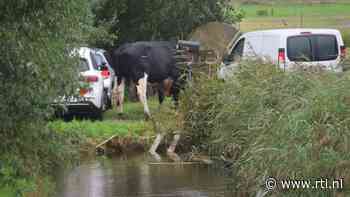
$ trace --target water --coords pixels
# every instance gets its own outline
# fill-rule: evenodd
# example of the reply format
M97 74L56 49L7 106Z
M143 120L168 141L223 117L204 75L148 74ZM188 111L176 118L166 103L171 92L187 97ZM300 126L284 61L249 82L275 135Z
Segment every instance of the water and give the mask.
M139 155L131 157L121 157L87 160L83 161L80 165L72 169L59 174L58 180L58 186L57 197L219 197L226 196L225 193L226 188L224 175L218 172L218 170L203 164L193 164L175 165L171 162L161 163L156 163L150 159L147 155Z

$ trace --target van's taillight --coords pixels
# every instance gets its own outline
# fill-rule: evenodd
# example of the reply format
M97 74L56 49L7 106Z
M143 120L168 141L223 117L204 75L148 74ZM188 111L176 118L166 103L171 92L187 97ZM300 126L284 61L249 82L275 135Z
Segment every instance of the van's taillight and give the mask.
M342 46L340 47L341 51L341 58L344 59L346 58L346 55L347 51L346 46Z
M101 70L101 74L104 78L108 78L110 76L110 72L107 70L103 70L102 72Z
M98 76L86 76L85 78L87 82L94 83L94 82L98 82Z
M284 50L284 48L280 48L278 51L278 62L279 64L283 63L284 64L286 60L285 48Z

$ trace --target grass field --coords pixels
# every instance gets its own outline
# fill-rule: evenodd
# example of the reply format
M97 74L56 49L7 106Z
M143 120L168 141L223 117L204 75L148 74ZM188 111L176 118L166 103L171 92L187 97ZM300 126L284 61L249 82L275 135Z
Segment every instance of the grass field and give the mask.
M114 135L123 136L150 136L154 134L154 126L151 121L145 121L145 118L142 104L139 102L126 102L124 106L124 113L122 114L119 113L114 109L109 110L104 113L104 117L103 121L83 120L75 120L68 122L64 122L63 120L59 120L53 121L49 123L49 127L57 131L75 132L93 140L98 142L108 138ZM162 106L161 111L159 111L159 105L157 99L149 99L149 106L152 113L155 119L165 118L171 116L174 110L171 110L172 103L169 99L164 102ZM166 128L166 125L161 128ZM175 122L173 119L170 121Z
M232 0L233 3L248 4L257 4L261 5L268 4L279 4L286 3L291 4L289 3L298 4L320 4L339 3L349 3L349 1L347 0Z
M262 17L257 15L258 10L267 10L269 16L276 17L290 17L299 16L302 14L305 16L314 16L312 17L321 16L329 16L350 15L349 10L350 4L319 4L315 5L289 4L278 4L274 5L243 5L242 8L244 9L247 18Z
M243 32L262 29L281 28L294 28L299 27L322 28L336 28L346 32L350 32L350 2L348 3L318 4L307 4L303 5L299 4L286 4L264 5L247 4L239 6L246 12L246 16L241 23L240 27Z
M11 189L5 188L0 188L0 197L15 197L16 196L15 193L10 190Z

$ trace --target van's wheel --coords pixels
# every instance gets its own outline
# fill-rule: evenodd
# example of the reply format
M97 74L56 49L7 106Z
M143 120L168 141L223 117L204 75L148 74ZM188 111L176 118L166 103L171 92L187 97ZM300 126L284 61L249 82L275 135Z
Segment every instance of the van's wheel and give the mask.
M70 113L65 113L67 114L62 114L63 119L65 122L69 122L73 120L74 119L74 115Z

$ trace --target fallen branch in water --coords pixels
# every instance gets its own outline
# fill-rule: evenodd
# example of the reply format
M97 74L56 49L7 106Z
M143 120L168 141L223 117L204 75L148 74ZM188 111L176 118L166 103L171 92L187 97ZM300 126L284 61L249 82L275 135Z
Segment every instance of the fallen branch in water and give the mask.
M117 133L116 135L114 135L107 139L102 142L95 147L96 151L96 152L100 153L104 153L106 148L106 147L103 146L105 145L110 141L117 137L118 137Z

